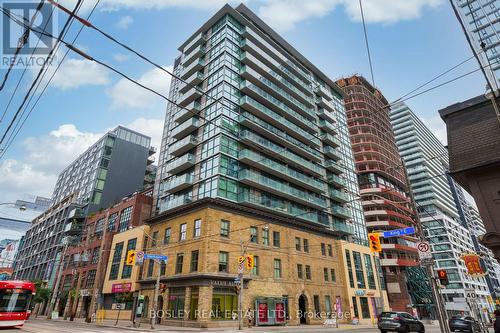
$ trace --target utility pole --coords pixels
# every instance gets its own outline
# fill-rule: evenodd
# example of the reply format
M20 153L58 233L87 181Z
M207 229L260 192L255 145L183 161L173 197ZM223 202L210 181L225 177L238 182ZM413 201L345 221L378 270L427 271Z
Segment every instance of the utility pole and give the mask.
M240 262L242 263L238 263L238 274L239 282L240 286L238 296L238 329L241 330L243 329L243 324L242 322L243 318L242 314L243 306L243 295L244 291L243 278L243 265L244 261ZM241 254L244 258L246 250L242 239L240 243L241 249Z
M151 329L155 329L155 327L156 317L158 313L158 308L157 310L158 304L158 300L160 284L161 270L161 260L155 261L157 260L154 261L158 263L158 272L156 280L154 295L154 299L153 306L154 315L151 315L150 322L151 320Z
M422 265L426 270L428 275L429 275L433 298L434 304L436 304L436 314L438 318L441 333L449 333L449 328L447 322L447 318L446 311L444 307L438 285L434 274L433 267L433 262L426 265ZM410 203L415 213L416 225L418 232L420 240L424 241L425 239L424 232L416 205L413 192L410 181L407 171L406 166L403 160L401 160L403 170L408 188L408 194L410 199Z
M64 246L61 256L61 258L56 277L56 280L52 294L51 301L49 306L47 318L48 320L52 319L52 313L59 293L59 289L60 281L62 277L62 273L64 268L64 258L66 254L67 250L69 246L69 240L68 238Z
M96 275L89 308L85 322L90 323L92 322L92 314L98 310L98 306L95 304L99 302L99 297L101 292L101 288L100 284L102 267L102 263L104 251L105 240L109 222L109 208L106 215L104 227L100 246L99 255L99 259L97 264Z

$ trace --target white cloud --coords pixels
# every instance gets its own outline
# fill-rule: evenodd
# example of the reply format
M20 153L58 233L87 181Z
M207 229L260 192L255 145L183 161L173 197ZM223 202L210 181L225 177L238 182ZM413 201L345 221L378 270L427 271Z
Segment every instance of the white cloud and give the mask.
M126 107L133 108L143 108L160 103L164 103L163 99L155 94L123 78L121 79L107 91L108 95L112 98L112 109L117 109ZM170 85L171 77L169 74L157 68L153 68L142 75L137 81L142 84L168 97ZM173 66L164 66L169 72L173 71Z
M119 54L121 53L117 53L112 55L113 59L117 61L118 62L122 62L127 61L130 57L129 55Z
M152 146L157 148L158 152L161 145L162 135L163 135L164 119L153 119L139 118L124 126L126 127L151 137L152 140L151 143Z
M439 140L443 145L447 145L447 137L446 126L442 119L438 116L433 116L435 117L426 118L420 117L420 118L424 123Z
M134 21L132 17L127 15L128 16L123 16L116 24L118 28L123 29L127 29Z

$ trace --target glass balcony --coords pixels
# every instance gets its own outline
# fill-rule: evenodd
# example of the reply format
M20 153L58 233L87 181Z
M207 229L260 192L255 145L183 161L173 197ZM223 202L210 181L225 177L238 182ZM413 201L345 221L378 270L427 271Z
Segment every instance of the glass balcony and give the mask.
M256 134L246 130L240 131L240 139L244 142L250 145L259 147L267 151L272 154L277 154L299 169L307 171L312 172L318 175L323 176L326 174L325 169L319 165L311 162L293 153L288 151L268 140Z
M320 197L316 197L312 195L283 183L274 180L257 173L250 170L241 170L239 173L239 180L243 183L262 189L270 193L273 193L279 196L287 198L294 201L299 202L305 205L311 206L322 209L326 206L326 202L324 198Z
M320 181L291 169L287 166L266 158L262 155L253 151L246 149L239 152L239 160L247 164L265 171L269 173L294 183L315 192L321 193L325 193L324 184Z
M166 171L171 174L175 174L187 169L191 167L195 164L196 159L194 154L188 153L168 163L166 167Z
M192 117L197 115L201 110L202 108L200 103L196 101L193 101L188 105L184 108L181 108L177 110L173 116L174 121L180 124Z
M314 109L305 105L305 104L299 101L293 96L278 85L273 82L265 77L261 75L251 68L247 66L240 67L240 72L241 76L252 81L263 88L279 100L285 101L288 106L293 108L296 112L304 113L308 117L312 117L314 113Z
M199 60L195 61L188 66L183 69L181 76L182 79L185 80L191 76L194 73L201 70L204 67L205 63L204 59L197 59Z
M333 223L333 227L335 231L338 231L343 232L349 234L354 234L354 228L352 224L349 224L345 222L335 221Z
M200 120L196 117L192 117L192 118L172 129L171 134L171 136L177 139L183 138L184 137L195 130L199 128L200 124Z
M254 56L248 52L244 52L240 55L240 59L244 64L249 66L244 67L249 69L242 74L252 74L255 78L259 79L258 74L265 76L272 76L273 79L278 81L280 86L284 88L291 94L298 99L303 103L307 103L310 107L314 107L314 99L309 95L305 93L300 89L290 82L290 80L284 77L279 73L276 72L263 63ZM251 73L252 68L258 73Z
M333 124L329 122L324 119L320 119L319 124L320 128L326 132L334 135L338 134L337 129Z
M336 110L334 105L329 101L323 97L319 96L316 97L316 102L319 106L328 110L332 112L335 112Z
M346 208L339 206L335 206L331 208L332 214L338 217L346 219L350 219L351 217L349 210L346 209Z
M321 162L322 158L322 154L317 150L305 144L265 121L248 112L244 112L239 115L238 121L243 125L266 137L271 139L286 147L300 155L317 162Z
M195 86L196 86L201 83L204 79L204 74L201 72L195 72L195 73L191 75L188 79L184 80L186 81L185 83L181 83L181 85L179 89L179 93L183 94ZM198 88L201 89L203 88Z
M296 137L308 140L312 144L319 147L321 142L318 138L306 131L301 128L294 123L288 120L284 117L261 104L248 96L243 96L240 100L240 106L246 110L247 110L271 124L278 127L285 129L287 132ZM310 124L313 129L314 125L304 118L305 121Z
M193 184L193 176L190 174L185 174L174 178L165 184L165 191L167 191L171 193L177 192L186 188L187 188Z
M330 192L330 197L334 200L341 203L344 203L349 201L347 194L341 191L333 189L330 189L329 194Z
M329 157L337 161L340 160L341 160L341 152L336 149L332 147L328 146L327 145L324 149L324 154Z
M81 221L75 220L71 222L66 224L64 228L64 234L67 235L79 235L81 234L83 230L83 226L84 222L83 220Z
M206 49L203 45L199 45L193 49L189 54L185 55L183 59L183 63L184 67L188 66L190 64L198 58L202 56L206 51Z
M336 119L334 113L331 112L324 109L320 108L317 113L319 117L325 119L331 123L336 123Z
M264 53L268 53L273 57L278 59L289 67L295 74L299 76L305 81L309 83L311 82L310 74L305 71L278 51L265 40L252 30L251 28L245 27L242 32L242 37L250 37L252 40L261 49L260 52L264 51ZM265 52L269 50L271 52Z
M340 187L346 187L346 183L345 179L339 177L339 176L331 174L330 173L327 177L327 181L330 183L331 183Z
M341 145L339 139L334 137L333 135L326 133L324 134L322 134L321 137L322 141L334 147L338 147Z
M195 147L196 147L197 141L196 137L192 135L184 138L172 144L169 148L169 153L173 155L174 156L179 156L185 153L191 149Z
M325 162L325 167L327 170L339 173L343 173L345 170L343 169L345 169L341 161L336 162L332 160L327 159Z
M187 195L183 195L173 198L173 199L166 202L162 203L161 207L161 211L164 211L175 208L182 205L190 203L192 200L191 196Z
M201 88L193 87L185 93L177 100L177 104L181 107L185 107L189 104L197 99L202 96L202 93L200 89Z
M318 94L322 97L327 99L329 101L333 99L331 92L325 87L321 85L319 85L314 88L314 92Z
M205 42L206 42L206 36L204 33L200 33L192 39L183 49L183 53L188 54L196 47L201 44Z

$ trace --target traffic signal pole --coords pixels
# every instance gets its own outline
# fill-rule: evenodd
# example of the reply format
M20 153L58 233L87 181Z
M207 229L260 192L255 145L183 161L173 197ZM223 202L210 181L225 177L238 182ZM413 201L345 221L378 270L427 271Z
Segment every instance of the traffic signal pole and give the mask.
M161 260L157 260L158 266L158 272L155 286L154 297L153 307L154 315L153 313L150 317L151 324L151 329L155 329L156 316L158 315L158 300L160 283L161 271Z
M243 328L242 318L243 300L244 285L243 284L243 270L242 270L238 272L238 277L240 282L240 287L238 295L238 330L242 330ZM241 245L241 256L245 256L246 249L245 248L244 243L241 239L240 247ZM240 265L243 265L243 261L241 264L240 262L238 267L240 267Z

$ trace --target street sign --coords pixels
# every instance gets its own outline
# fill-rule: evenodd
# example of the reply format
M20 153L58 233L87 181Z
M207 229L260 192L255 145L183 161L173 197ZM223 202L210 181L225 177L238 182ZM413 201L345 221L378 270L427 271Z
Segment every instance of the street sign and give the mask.
M473 300L477 298L477 296L474 289L470 288L466 288L465 290L464 288L465 296L468 301Z
M144 251L138 251L136 254L136 259L135 261L136 265L139 265L143 263L144 259L144 253L145 255Z
M404 235L408 235L415 234L415 228L413 227L408 227L408 228L392 230L383 232L383 235L381 235L385 238L392 237L396 237Z
M423 241L417 243L417 248L419 255L420 259L432 259L431 247L430 246L429 242Z
M144 259L157 260L163 261L167 261L168 260L168 256L164 255L154 254L150 254L144 253Z
M243 263L239 263L238 266L238 274L242 274L244 270L244 265Z

